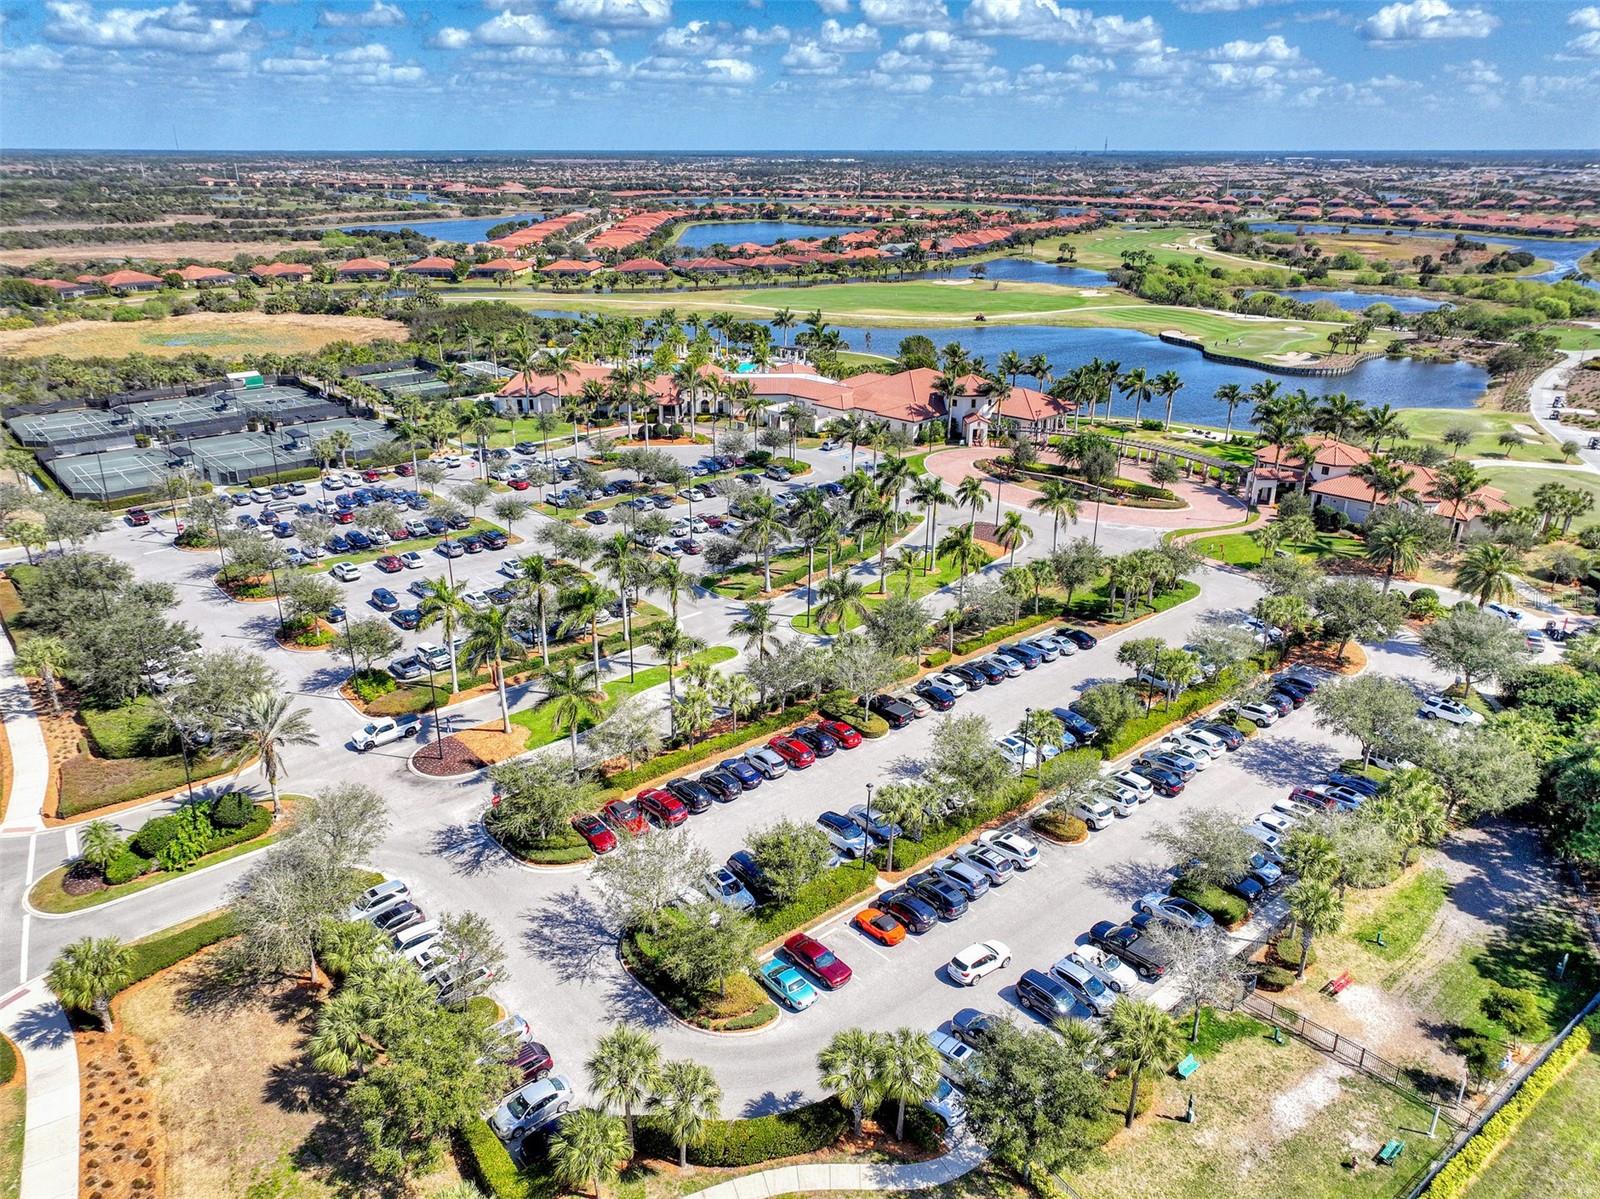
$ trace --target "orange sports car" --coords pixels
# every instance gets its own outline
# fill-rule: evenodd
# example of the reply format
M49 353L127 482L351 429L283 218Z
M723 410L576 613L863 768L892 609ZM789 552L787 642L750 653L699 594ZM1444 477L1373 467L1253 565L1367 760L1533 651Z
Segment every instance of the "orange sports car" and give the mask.
M883 945L892 946L900 943L906 937L906 928L895 916L871 907L864 909L855 916L852 922L860 931Z

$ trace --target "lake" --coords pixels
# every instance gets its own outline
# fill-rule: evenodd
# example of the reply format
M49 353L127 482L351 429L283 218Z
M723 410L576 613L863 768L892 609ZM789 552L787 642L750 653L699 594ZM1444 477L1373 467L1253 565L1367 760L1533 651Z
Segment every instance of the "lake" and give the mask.
M1537 275L1524 276L1538 281L1555 282L1567 274L1578 270L1579 261L1600 247L1600 241L1532 238L1509 235L1459 231L1468 238L1525 251L1553 263L1553 269ZM1345 226L1330 224L1299 224L1291 222L1250 222L1251 228L1268 231L1334 234L1343 231ZM1395 235L1417 237L1453 242L1458 231L1430 229L1394 229ZM1386 227L1351 224L1348 229L1366 233L1383 232ZM1590 279L1583 285L1600 290L1600 280Z
M1273 293L1307 303L1329 301L1348 311L1361 312L1373 304L1386 303L1402 313L1417 313L1435 310L1456 300L1441 300L1412 295L1348 290L1282 289Z
M1081 288L1106 288L1112 286L1105 271L1067 265L1060 266L1033 258L996 258L985 263L985 279L1012 282L1040 283ZM918 272L918 277L945 276L954 279L965 279L971 277L969 265L955 264L950 271L934 270Z
M421 219L410 221L351 225L342 227L342 231L349 233L364 230L398 231L409 228L443 242L459 242L469 244L485 240L489 228L515 220L535 221L541 219L541 214L524 213L488 217L437 219Z
M716 244L731 246L746 243L771 245L781 240L793 240L805 238L826 238L859 230L861 226L838 225L785 221L741 221L737 222L716 222L684 228L674 244L682 250L703 251Z

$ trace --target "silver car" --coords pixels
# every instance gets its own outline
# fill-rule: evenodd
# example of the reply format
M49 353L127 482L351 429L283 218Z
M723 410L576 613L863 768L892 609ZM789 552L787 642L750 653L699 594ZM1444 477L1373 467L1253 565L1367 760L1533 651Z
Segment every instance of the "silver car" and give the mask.
M787 774L788 768L783 758L768 746L758 746L747 750L743 755L746 761L770 781Z
M537 1130L548 1124L571 1106L573 1091L570 1083L563 1075L550 1075L518 1089L508 1096L489 1118L490 1128L503 1140L509 1140L520 1134Z

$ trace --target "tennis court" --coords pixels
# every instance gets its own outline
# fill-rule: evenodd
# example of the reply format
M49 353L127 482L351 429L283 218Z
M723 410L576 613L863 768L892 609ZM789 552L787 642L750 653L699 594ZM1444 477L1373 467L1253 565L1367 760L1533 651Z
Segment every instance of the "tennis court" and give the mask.
M73 498L96 499L113 499L150 492L168 467L176 461L172 452L166 448L153 447L115 450L57 458L45 464L61 486Z
M131 442L136 429L135 424L123 415L87 408L31 415L14 415L7 422L13 434L22 445L32 447L47 447L58 451L69 447L99 443Z

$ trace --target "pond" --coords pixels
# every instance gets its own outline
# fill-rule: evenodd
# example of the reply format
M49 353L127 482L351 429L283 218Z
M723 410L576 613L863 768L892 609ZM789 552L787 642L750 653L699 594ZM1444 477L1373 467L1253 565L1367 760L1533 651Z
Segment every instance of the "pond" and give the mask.
M1281 289L1273 293L1305 303L1328 301L1348 311L1361 312L1371 305L1382 303L1387 304L1402 313L1415 313L1432 311L1455 301L1401 294L1347 290Z
M1034 259L1006 257L985 262L985 279L1012 282L1040 283L1081 288L1103 288L1111 286L1108 276L1104 271L1069 265L1059 265ZM971 278L969 266L957 264L950 271L934 270L919 272L919 276L946 276L955 279Z
M1553 263L1553 269L1527 278L1547 282L1558 282L1567 274L1578 270L1580 261L1600 247L1600 241L1534 238L1509 235L1459 231L1468 238L1527 252ZM1388 227L1282 222L1250 222L1251 228L1264 231L1334 234L1348 229L1365 233L1382 232ZM1458 231L1430 229L1397 229L1393 230L1396 237L1417 237L1453 242ZM1600 280L1590 279L1583 286L1600 289Z
M860 230L861 226L827 224L792 221L733 221L692 225L683 229L673 244L682 251L704 251L716 244L731 246L747 243L772 245L779 241L838 236Z
M485 217L465 218L427 219L396 222L349 225L342 227L342 231L350 233L362 230L399 231L409 228L439 241L469 244L485 240L489 228L511 221L535 221L541 219L541 214L521 213Z

